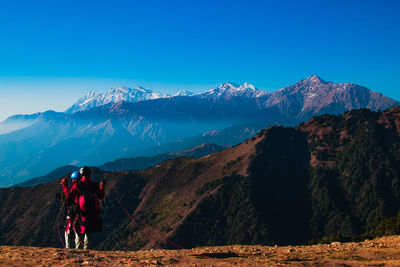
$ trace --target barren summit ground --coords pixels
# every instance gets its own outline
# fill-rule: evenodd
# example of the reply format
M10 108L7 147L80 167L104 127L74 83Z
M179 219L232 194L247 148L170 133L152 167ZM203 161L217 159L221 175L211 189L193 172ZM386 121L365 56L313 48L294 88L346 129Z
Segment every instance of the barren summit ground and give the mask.
M17 246L0 246L0 266L124 266L313 266L317 265L324 266L400 266L400 236L391 236L357 243L345 243L335 242L324 245L302 246L244 246L240 245L215 247L203 247L185 250L143 250L127 252L123 251L65 250L57 248L44 248Z

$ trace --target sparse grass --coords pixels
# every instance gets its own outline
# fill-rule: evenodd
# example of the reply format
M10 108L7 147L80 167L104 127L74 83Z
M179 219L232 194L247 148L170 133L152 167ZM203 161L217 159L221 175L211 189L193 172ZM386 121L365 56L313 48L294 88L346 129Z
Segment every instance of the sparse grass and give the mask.
M149 266L180 266L184 265L199 266L288 266L322 266L326 265L333 266L379 266L383 265L400 266L400 235L373 240L374 243L384 243L386 248L368 247L368 242L347 244L335 249L330 245L277 247L237 245L229 246L200 247L188 250L164 250L158 249L131 251L121 251L69 250L68 252L62 249L52 248L20 247L0 247L0 266L14 266L18 265L27 266L70 266L79 265L102 266L109 265L130 266L134 265Z

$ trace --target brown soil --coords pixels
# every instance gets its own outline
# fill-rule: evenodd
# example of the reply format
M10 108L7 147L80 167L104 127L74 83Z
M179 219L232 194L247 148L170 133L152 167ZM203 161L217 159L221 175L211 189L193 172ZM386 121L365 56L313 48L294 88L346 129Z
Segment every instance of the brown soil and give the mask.
M7 246L0 247L0 266L51 266L55 265L62 266L173 266L177 265L186 266L288 266L400 266L400 236L392 236L359 243L343 243L335 242L325 245L303 246L246 246L242 245L213 247L206 247L184 250L144 250L128 252L122 251L66 250L54 248L47 248Z

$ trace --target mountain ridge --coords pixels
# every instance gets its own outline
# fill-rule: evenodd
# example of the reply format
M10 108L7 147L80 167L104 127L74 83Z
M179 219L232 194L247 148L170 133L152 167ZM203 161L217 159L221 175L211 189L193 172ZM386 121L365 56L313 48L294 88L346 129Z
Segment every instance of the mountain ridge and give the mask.
M95 180L107 179L107 198L103 216L105 228L95 239L98 249L108 250L117 244L128 249L150 248L154 245L136 228L129 227L131 221L125 214L119 203L135 218L139 218L171 240L187 248L208 245L251 244L301 244L331 236L350 240L368 238L392 230L384 226L377 230L382 221L397 214L400 208L400 106L379 113L365 109L349 111L339 115L320 115L294 127L271 126L261 131L255 136L232 148L196 159L178 158L163 162L149 169L137 171L101 172L97 169L93 170ZM52 195L59 190L60 179L49 183L26 188L16 188L0 189L0 240L5 244L15 244L53 246L57 243L56 234L48 235L49 229L41 227L55 220L61 205L54 201ZM162 246L169 248L167 242L159 241Z
M136 88L122 87L118 87L112 88L103 94L96 93L91 91L81 98L69 108L64 112L69 114L80 111L112 103L121 102L119 101L135 102L140 101L160 98L170 96L161 93L157 93L140 86Z
M276 104L277 99L283 92L286 94L291 94L296 93L296 89L301 85L315 91L316 88L323 89L325 93L324 97L327 98L331 97L332 91L338 91L340 86L344 90L349 90L355 86L369 90L363 86L359 86L353 83L340 83L336 84L332 82L327 82L320 77L314 74L300 81L294 85L284 87L272 92L267 92L263 90L255 88L252 84L245 82L242 86L231 82L227 82L220 85L213 89L200 93L194 94L188 91L181 91L172 96L167 94L157 93L142 87L134 88L123 87L110 89L106 93L101 94L90 92L79 100L71 107L67 111L67 113L71 113L111 103L116 103L121 101L134 103L139 101L163 98L169 98L179 96L204 97L222 97L228 99L234 97L258 98L261 97L271 98L271 100L267 99L265 106L271 106L273 102ZM308 91L309 94L302 94L303 99L305 99L306 109L310 105L309 103L311 98L316 96ZM146 92L147 94L140 95L139 97L129 97L129 94L135 95L139 92ZM89 105L78 107L84 100L89 101L92 103ZM378 95L372 94L375 99L384 96L378 93ZM369 103L369 105L363 107L373 108L373 103ZM361 108L361 106L353 106L347 108ZM124 93L120 93L121 90L125 91Z
M152 147L159 147L209 132L218 131L238 125L252 124L261 124L265 127L272 125L295 125L314 116L326 113L338 114L351 109L368 107L374 110L384 109L399 103L363 87L351 84L336 84L326 82L317 77L312 76L293 85L272 93L261 94L255 87L247 84L240 89L229 82L223 85L218 89L210 91L204 95L200 94L153 99L136 102L122 102L112 103L69 114L53 112L46 112L40 115L17 116L18 122L24 122L25 117L29 122L27 127L0 136L0 187L15 184L27 179L44 175L60 165L97 165L123 157L131 157ZM191 146L202 144L202 140L194 138ZM219 145L233 144L218 138ZM250 136L242 135L243 139L237 138L239 143ZM32 121L32 116L39 118ZM314 92L315 96L310 96Z
M117 159L111 162L107 162L97 167L101 170L106 171L125 171L145 169L156 165L164 161L180 157L190 157L197 158L219 151L229 148L231 146L221 146L213 144L205 144L207 143L178 152L173 152L161 154L151 157L145 157L125 158ZM69 165L59 167L44 176L31 179L18 184L12 185L12 187L29 187L50 182L62 176L67 176L80 167Z

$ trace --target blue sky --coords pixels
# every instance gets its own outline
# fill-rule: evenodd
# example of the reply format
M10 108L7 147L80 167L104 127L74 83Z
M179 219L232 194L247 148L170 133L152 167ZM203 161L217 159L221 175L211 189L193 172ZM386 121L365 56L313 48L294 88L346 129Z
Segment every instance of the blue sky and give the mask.
M173 93L181 89L204 91L226 81L241 83L247 81L264 90L271 91L294 83L313 74L317 74L326 80L336 82L353 82L381 92L400 101L400 1L339 1L303 1L299 0L259 1L205 1L157 1L153 0L139 1L57 1L51 0L26 1L0 1L0 120L17 113L30 113L53 109L61 112L89 90L103 92L108 88L123 85L134 87L140 85L153 90Z

